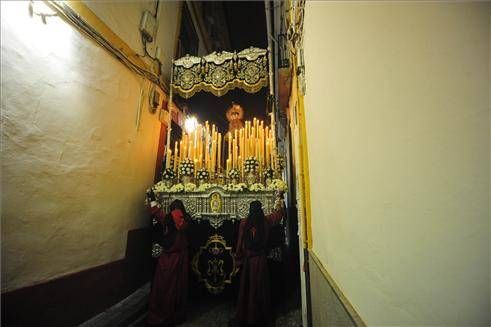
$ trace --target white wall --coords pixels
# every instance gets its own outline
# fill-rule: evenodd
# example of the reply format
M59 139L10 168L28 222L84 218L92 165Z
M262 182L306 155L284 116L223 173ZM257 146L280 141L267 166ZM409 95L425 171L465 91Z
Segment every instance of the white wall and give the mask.
M417 325L490 325L490 213L489 209L490 139L490 5L485 3L435 3L307 2L305 18L305 54L307 86L306 105L312 205L313 249L365 321L370 325Z
M27 1L15 2L1 1L1 15L2 163L2 292L38 283L67 274L123 258L125 254L127 231L147 225L147 218L143 204L145 190L153 181L160 126L157 115L151 115L147 109L149 84L133 73L107 52L58 17L47 17L47 24L43 24L39 16L29 17ZM127 8L113 17L122 26L126 16L141 16L139 9ZM135 31L139 27L135 19L126 21Z
M146 10L155 15L156 6L154 1L147 0L131 1L90 1L83 1L106 25L122 39L137 53L141 55L144 55L143 45L139 28L142 15ZM157 16L157 24L155 41L147 44L147 49L151 56L155 56L157 45L160 49L160 59L162 63L162 72L165 78L167 85L170 81L170 74L171 62L174 56L176 36L179 31L178 20L182 3L175 1L160 1ZM152 63L151 59L146 62Z

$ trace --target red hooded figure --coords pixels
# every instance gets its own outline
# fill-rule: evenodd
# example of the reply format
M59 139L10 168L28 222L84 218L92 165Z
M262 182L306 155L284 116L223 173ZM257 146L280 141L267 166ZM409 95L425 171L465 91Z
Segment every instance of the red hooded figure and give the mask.
M151 207L151 213L155 223L153 239L154 243L154 256L159 255L150 296L149 311L147 322L149 325L172 326L184 321L185 317L185 308L187 300L188 286L188 273L189 269L188 254L188 244L186 230L190 222L190 218L186 212L183 204L181 200L176 200L171 203L168 214L164 214L160 208L156 207Z
M261 202L257 201L253 201L250 205L249 214L247 218L242 220L240 224L238 240L236 250L236 256L238 261L242 266L237 307L235 318L235 324L241 326L269 326L273 324L272 315L270 285L267 258L267 247L270 230L273 225L278 223L284 216L284 207L277 205L277 211L265 217Z

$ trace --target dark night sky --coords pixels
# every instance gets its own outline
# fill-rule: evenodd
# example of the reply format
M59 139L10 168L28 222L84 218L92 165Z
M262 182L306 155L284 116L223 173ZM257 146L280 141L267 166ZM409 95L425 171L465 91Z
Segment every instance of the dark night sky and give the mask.
M229 1L223 3L229 27L229 33L233 50L241 50L248 47L253 46L261 48L267 48L267 42L266 23L265 14L265 6L263 1Z
M178 99L179 103L184 104L187 108L188 112L197 116L200 122L207 120L216 125L222 133L228 129L228 123L225 116L225 112L232 102L240 103L245 111L245 119L247 120L256 117L260 119L266 119L266 100L268 92L268 88L263 88L257 93L251 94L239 89L233 90L221 97L217 97L210 93L204 92L199 92L189 99ZM227 21L232 49L230 51L239 51L252 46L262 48L267 48L267 37L264 5L264 1L229 1L223 3Z

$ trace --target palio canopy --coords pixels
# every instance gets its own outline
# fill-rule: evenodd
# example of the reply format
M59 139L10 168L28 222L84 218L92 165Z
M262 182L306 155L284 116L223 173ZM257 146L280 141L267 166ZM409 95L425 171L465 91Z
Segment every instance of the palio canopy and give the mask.
M251 93L256 93L263 87L268 86L268 61L267 50L258 48L251 47L239 52L214 52L204 57L186 56L174 61L173 66L172 89L184 98L189 98L199 91L205 91L210 92L216 96L222 96L232 89L239 88Z

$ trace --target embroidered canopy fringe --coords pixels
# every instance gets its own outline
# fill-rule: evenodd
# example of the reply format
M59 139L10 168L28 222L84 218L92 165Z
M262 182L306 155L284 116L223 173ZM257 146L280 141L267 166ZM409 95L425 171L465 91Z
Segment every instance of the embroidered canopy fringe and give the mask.
M222 96L232 89L239 88L244 90L249 93L256 93L262 88L268 85L268 78L269 76L267 50L258 48L251 47L238 53L224 52L215 52L203 57L186 56L174 61L172 89L184 98L189 98L200 91L210 92L216 96Z

